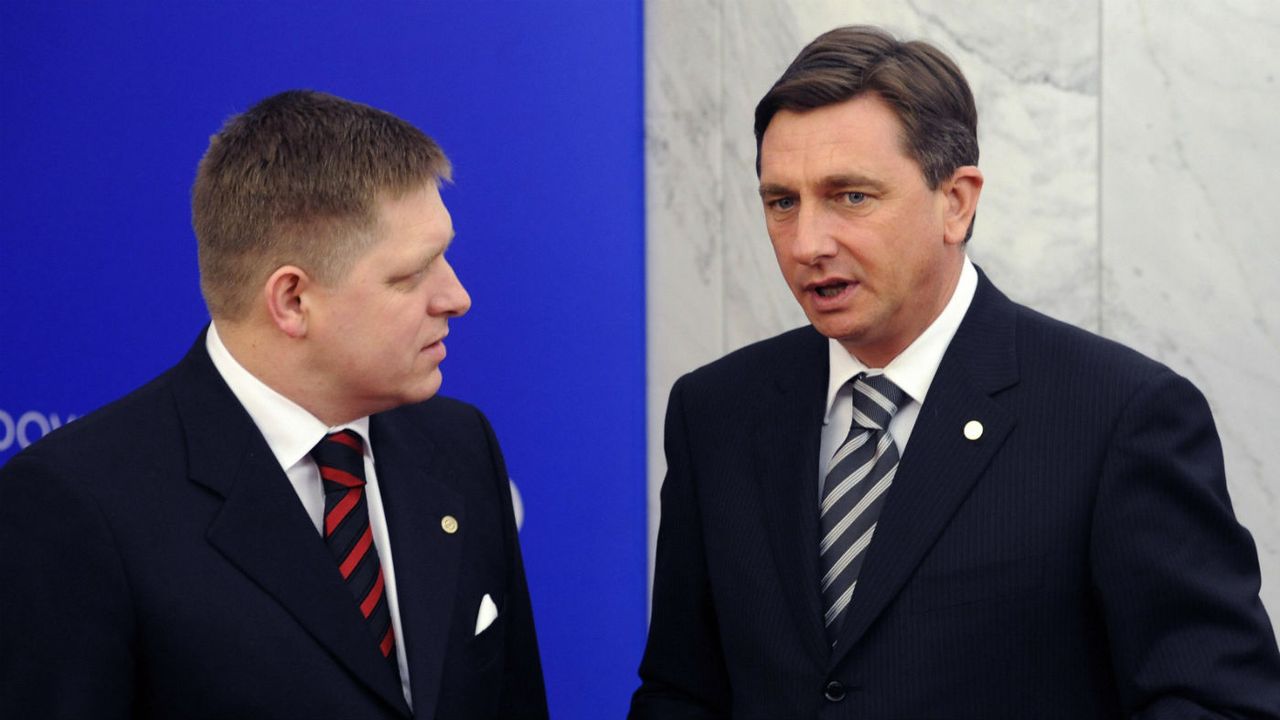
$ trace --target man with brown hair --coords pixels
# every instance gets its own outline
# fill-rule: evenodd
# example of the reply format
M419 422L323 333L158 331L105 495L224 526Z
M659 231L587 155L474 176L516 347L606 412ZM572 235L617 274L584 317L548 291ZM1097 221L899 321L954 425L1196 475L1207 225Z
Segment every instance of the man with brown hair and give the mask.
M805 48L756 107L757 169L765 221L782 274L812 325L747 347L679 379L672 391L665 422L667 462L649 638L631 718L1064 718L1280 718L1280 660L1270 622L1260 602L1257 551L1231 510L1216 432L1205 399L1187 380L1134 351L1045 317L1004 297L965 255L981 190L974 101L962 74L943 53L923 42L901 42L876 28L848 27L825 33Z
M225 124L200 162L192 198L202 283L212 322L179 365L135 392L39 441L0 470L0 629L0 716L18 718L546 718L543 683L505 466L491 427L476 408L438 396L449 320L467 312L471 300L444 256L455 232L438 190L450 173L449 161L430 137L394 115L321 93L294 90L268 98Z

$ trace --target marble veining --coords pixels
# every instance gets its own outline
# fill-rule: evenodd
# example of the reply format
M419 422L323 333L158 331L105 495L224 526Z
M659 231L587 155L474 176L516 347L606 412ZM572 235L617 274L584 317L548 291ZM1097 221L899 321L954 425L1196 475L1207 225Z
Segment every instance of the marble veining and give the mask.
M1150 354L1196 382L1214 410L1223 442L1230 489L1237 514L1257 541L1263 569L1263 599L1280 627L1280 496L1272 482L1280 469L1280 448L1274 440L1280 417L1280 373L1275 359L1280 348L1280 245L1269 196L1280 160L1280 139L1274 131L1280 60L1271 50L1280 39L1280 5L1234 1L1164 13L1160 4L1135 0L1108 0L1103 4L1101 297L1103 333Z
M722 0L654 0L646 4L646 26L654 30L646 32L646 257L648 337L647 346L648 465L651 473L649 500L650 542L655 538L658 516L657 492L664 466L662 451L662 418L671 386L679 375L722 354L723 292L722 172L721 79L720 49Z

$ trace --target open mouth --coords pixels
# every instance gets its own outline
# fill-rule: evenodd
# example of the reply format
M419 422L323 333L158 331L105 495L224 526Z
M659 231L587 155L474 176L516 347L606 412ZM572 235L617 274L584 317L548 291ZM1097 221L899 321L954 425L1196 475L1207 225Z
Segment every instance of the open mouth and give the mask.
M838 281L816 287L815 292L820 296L826 298L836 297L849 287L850 283L842 281Z

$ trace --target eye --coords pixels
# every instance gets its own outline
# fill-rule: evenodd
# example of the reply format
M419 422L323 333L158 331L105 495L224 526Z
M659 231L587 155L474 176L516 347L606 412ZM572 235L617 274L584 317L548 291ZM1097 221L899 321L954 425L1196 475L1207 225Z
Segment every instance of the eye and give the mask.
M770 201L767 204L774 209L782 211L787 211L794 208L797 204L795 198L783 196Z
M858 205L865 201L867 197L864 193L856 191L842 193L843 200L849 204L854 205Z
M426 273L426 267L398 276L389 279L388 285L404 290L409 290L420 284Z

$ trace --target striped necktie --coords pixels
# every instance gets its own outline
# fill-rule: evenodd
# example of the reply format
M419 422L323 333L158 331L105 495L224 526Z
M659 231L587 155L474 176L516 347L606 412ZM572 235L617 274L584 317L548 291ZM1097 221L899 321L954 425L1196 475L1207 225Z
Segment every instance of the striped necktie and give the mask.
M853 419L848 436L829 462L820 507L822 590L828 639L834 644L855 588L859 572L875 530L877 519L897 469L899 452L888 429L891 418L909 397L885 376L860 374L852 380L853 398Z
M400 675L395 649L395 640L380 562L373 540L368 510L362 439L355 431L343 430L326 436L310 453L320 470L325 498L323 535L337 562L342 576L375 640L382 655L387 658L398 680Z

